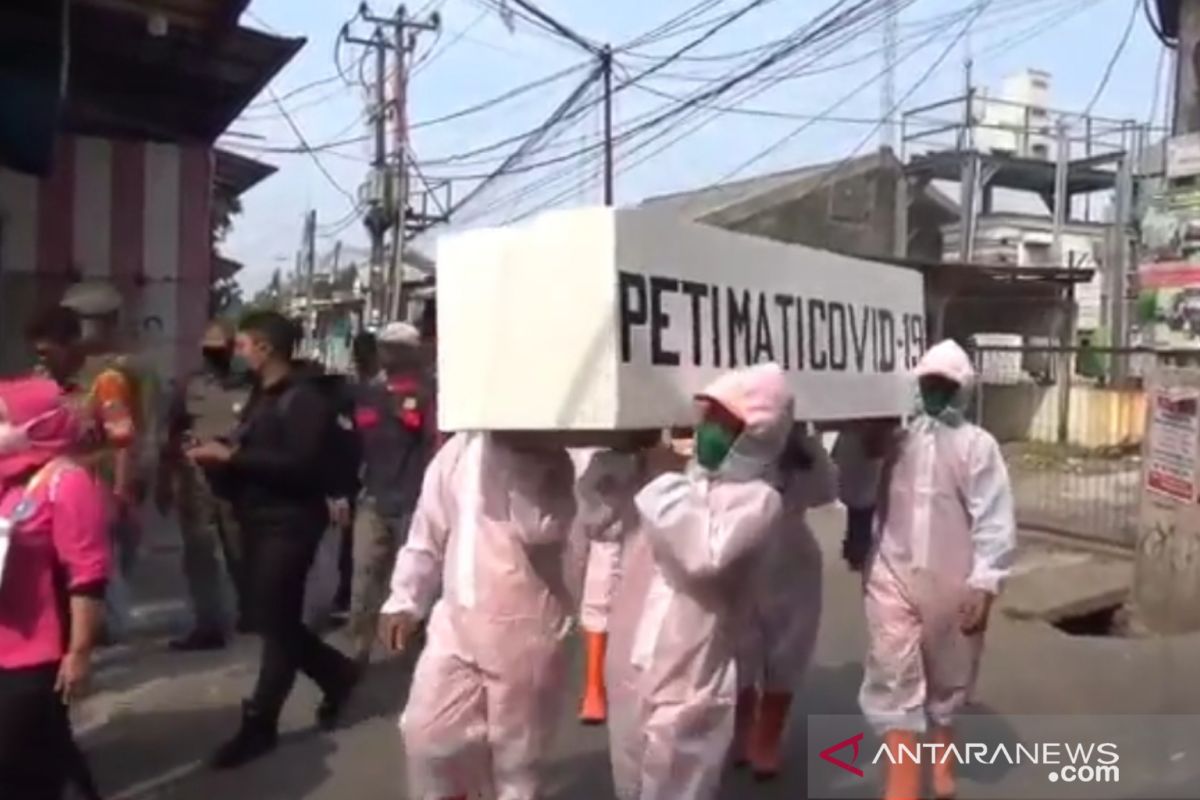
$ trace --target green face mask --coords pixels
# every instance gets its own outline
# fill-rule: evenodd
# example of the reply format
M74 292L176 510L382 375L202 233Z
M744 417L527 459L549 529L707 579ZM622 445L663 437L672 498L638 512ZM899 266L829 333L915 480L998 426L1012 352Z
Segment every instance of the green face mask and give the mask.
M938 417L949 408L954 398L955 393L942 387L932 387L921 390L921 403L923 411L931 417Z
M726 459L735 442L735 436L722 426L711 422L702 422L697 427L695 433L695 454L697 462L705 469L711 471L717 470Z

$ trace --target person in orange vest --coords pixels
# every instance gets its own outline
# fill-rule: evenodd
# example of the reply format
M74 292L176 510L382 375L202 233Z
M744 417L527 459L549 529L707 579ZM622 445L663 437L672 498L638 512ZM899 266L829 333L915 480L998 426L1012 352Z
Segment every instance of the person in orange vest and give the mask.
M110 638L120 638L128 626L130 604L128 582L136 562L141 536L139 510L145 495L146 477L141 450L146 431L153 430L153 422L148 418L153 402L146 397L151 385L148 373L137 366L132 355L124 351L117 342L122 298L118 291L107 281L90 281L73 285L65 293L59 305L76 313L81 320L83 361L73 380L72 390L82 404L86 425L86 462L111 493L115 511L111 533L117 559L108 597Z

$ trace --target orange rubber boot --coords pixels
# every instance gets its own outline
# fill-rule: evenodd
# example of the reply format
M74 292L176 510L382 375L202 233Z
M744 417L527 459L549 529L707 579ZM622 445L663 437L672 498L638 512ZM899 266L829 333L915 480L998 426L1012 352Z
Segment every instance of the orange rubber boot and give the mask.
M585 685L579 717L581 722L588 725L598 725L605 723L607 714L606 692L604 676L604 666L607 642L607 633L584 631L586 656L585 671Z
M921 772L920 765L916 758L918 744L916 734L910 731L891 730L885 734L885 741L890 757L883 760L885 771L885 785L884 800L919 800L921 793Z
M931 733L931 737L934 743L943 746L935 749L939 752L932 766L932 781L935 800L952 800L956 797L957 789L955 772L956 762L954 755L949 749L954 743L953 729L947 726L934 727Z
M735 732L732 747L733 762L735 767L745 767L750 761L750 750L753 731L759 703L759 695L757 689L751 687L741 691L737 697L735 723Z
M750 740L749 752L750 762L757 780L769 780L775 778L780 771L782 759L781 746L793 695L789 692L765 692L762 697Z

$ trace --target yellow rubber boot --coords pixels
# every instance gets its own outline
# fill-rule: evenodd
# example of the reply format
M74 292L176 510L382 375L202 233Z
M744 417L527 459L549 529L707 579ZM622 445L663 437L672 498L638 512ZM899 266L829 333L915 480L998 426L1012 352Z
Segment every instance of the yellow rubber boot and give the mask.
M607 643L607 633L599 632L585 631L585 685L579 717L584 724L593 725L603 724L606 720L607 714L606 692L604 676L604 666Z
M885 769L885 783L884 800L919 800L921 793L921 772L920 765L916 758L918 744L916 734L910 731L893 730L885 733L885 743L891 757L883 761Z

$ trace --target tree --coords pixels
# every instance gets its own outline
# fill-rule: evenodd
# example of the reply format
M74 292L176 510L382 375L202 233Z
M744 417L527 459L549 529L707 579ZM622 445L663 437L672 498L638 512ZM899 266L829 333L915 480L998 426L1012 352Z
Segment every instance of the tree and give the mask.
M210 289L210 317L216 318L234 315L244 304L243 289L234 277L215 279Z
M249 305L257 309L271 309L278 310L282 308L283 292L283 282L281 272L278 268L274 271L270 283L258 292L251 298Z
M213 195L210 213L210 230L212 246L212 256L214 263L218 255L218 245L225 240L234 223L234 218L242 213L241 199L231 192L218 189ZM209 289L209 311L210 319L236 313L243 303L242 290L235 277L220 277L214 274Z
M226 191L216 190L213 196L211 210L211 229L214 245L223 242L231 229L233 225L235 217L241 214L243 209L240 197Z

